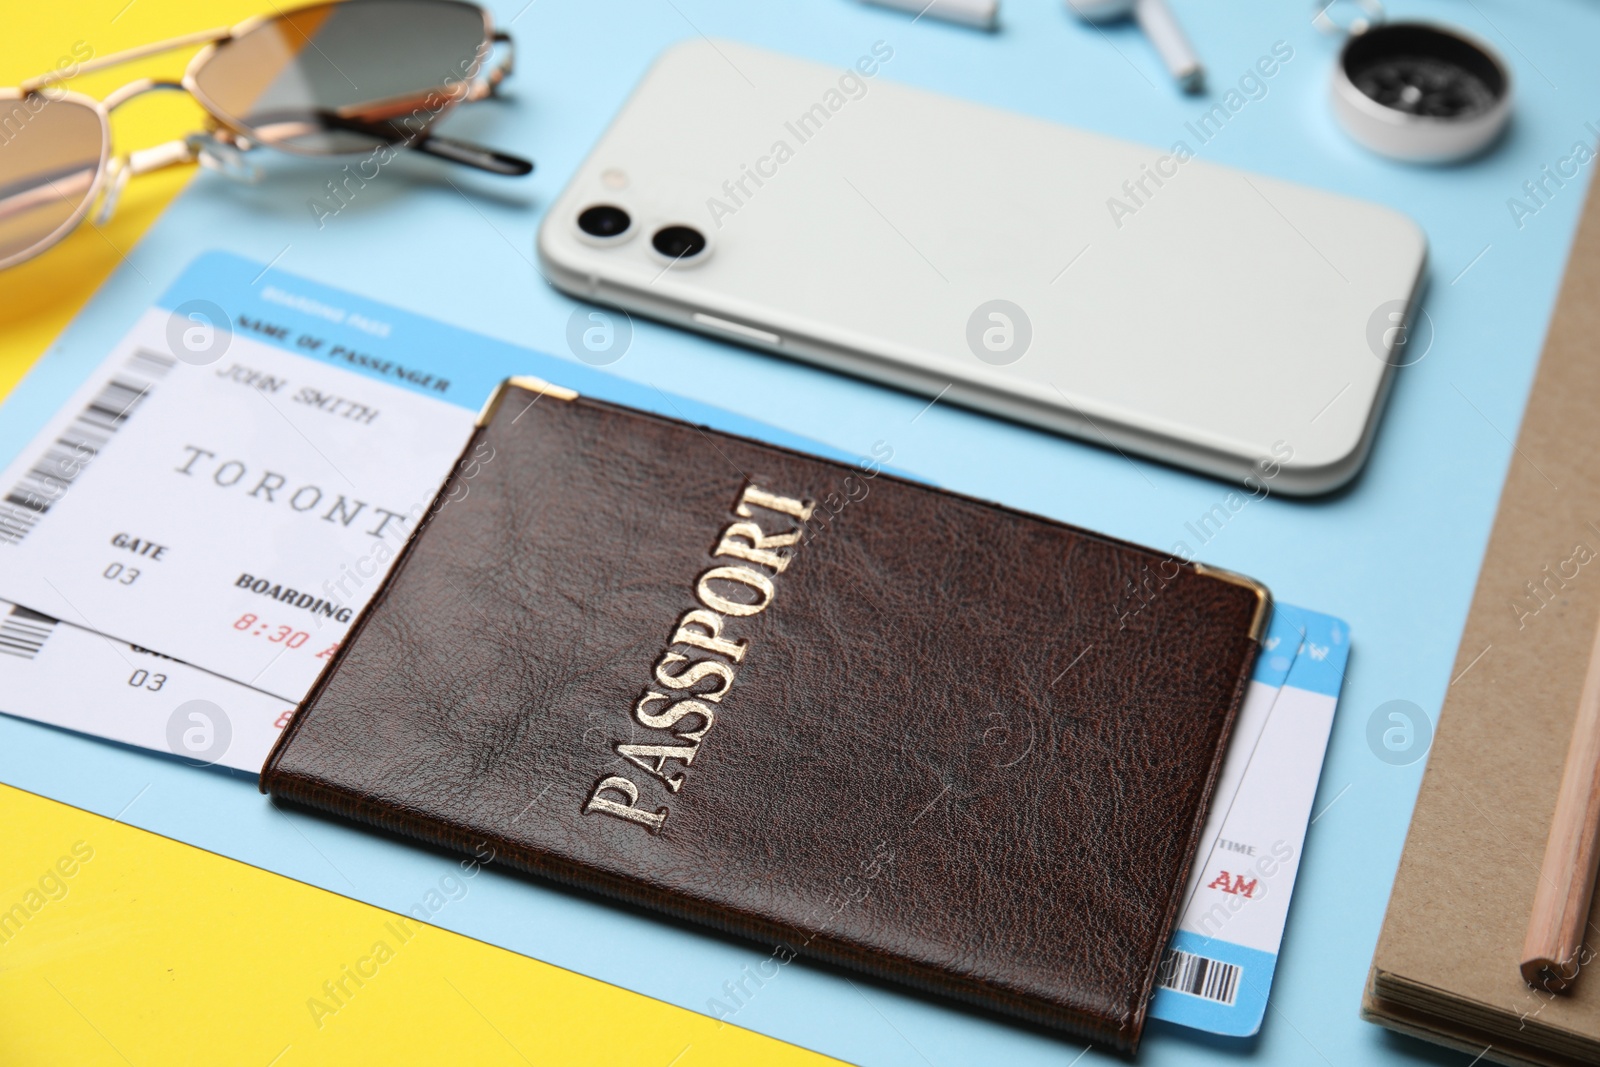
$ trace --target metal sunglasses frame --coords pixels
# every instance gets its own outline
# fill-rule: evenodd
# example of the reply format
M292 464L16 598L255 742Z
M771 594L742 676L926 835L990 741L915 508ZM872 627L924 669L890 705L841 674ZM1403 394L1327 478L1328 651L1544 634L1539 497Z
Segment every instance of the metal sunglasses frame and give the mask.
M95 216L99 223L108 219L124 186L130 178L169 167L196 163L246 181L255 181L256 169L242 158L242 154L264 146L298 155L325 156L351 153L312 151L285 144L264 143L220 109L198 86L197 75L222 47L270 22L280 21L308 9L370 0L318 0L283 11L254 16L229 27L207 29L82 62L69 75L54 71L25 80L16 88L0 89L0 105L40 97L48 104L66 101L85 107L97 114L101 129L101 153L90 187L73 214L39 243L0 260L0 271L35 257L55 246L78 227L105 196ZM149 148L113 157L110 112L139 96L156 91L186 91L207 115L205 130ZM477 8L485 28L478 62L458 92L450 89L441 107L429 109L434 121L461 104L493 97L513 68L514 52L510 34L495 29L489 11L461 0L441 0ZM115 90L101 100L64 88L61 83L73 77L196 45L204 46L190 61L179 82L142 77ZM457 140L436 137L423 130L394 143L499 174L517 175L531 172L534 164L521 158ZM501 55L484 71L495 50Z

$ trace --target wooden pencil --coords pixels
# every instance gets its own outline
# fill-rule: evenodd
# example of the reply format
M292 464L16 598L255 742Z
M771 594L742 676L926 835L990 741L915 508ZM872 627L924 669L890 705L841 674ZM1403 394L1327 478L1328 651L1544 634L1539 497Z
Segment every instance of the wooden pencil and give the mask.
M1577 713L1523 951L1521 974L1531 986L1553 993L1567 993L1583 968L1594 958L1594 950L1585 946L1585 935L1600 859L1600 707L1600 629L1597 630L1578 704Z

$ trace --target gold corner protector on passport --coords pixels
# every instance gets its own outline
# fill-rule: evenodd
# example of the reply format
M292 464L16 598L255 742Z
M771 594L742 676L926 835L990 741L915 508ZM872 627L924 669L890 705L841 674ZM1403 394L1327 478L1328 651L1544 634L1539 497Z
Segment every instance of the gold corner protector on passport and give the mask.
M548 396L565 401L575 400L580 395L574 390L554 384L533 376L511 376L499 383L481 410L475 423L480 428L490 424L508 388L518 388L544 396Z
M1249 637L1260 644L1266 637L1272 612L1272 597L1269 589L1259 581L1235 572L1200 563L1191 564L1198 574L1227 582L1247 588L1257 595L1257 604L1250 628Z

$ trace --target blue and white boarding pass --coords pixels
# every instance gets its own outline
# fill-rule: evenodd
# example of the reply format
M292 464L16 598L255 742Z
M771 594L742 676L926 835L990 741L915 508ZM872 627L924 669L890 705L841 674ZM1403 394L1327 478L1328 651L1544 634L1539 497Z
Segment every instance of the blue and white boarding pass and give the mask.
M1261 1029L1349 650L1348 628L1340 619L1279 603L1237 721L1193 866L1180 920L1159 977L1150 1016L1223 1036L1251 1036Z
M134 643L294 702L303 697L438 490L472 430L474 411L445 398L453 384L446 366L423 369L395 323L374 309L324 305L280 281L225 293L190 274L142 318L0 479L0 598L126 642Z
M281 727L284 710L298 703L379 584L398 549L462 452L480 407L503 377L530 373L596 397L813 452L828 450L775 427L278 271L232 255L210 252L192 263L0 474L0 601L0 681L0 711L202 760L256 771ZM201 698L222 710L209 716L188 703Z

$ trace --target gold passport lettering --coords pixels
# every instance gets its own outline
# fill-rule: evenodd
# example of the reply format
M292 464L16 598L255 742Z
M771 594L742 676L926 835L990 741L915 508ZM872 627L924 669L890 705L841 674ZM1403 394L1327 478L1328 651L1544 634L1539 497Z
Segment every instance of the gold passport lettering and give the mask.
M653 666L653 684L632 709L636 723L668 732L672 743L650 744L614 743L618 755L677 794L685 780L681 771L667 769L671 761L689 767L716 721L715 708L733 687L736 667L744 661L749 641L723 634L730 620L742 620L761 614L777 596L773 577L786 571L793 557L778 551L796 546L815 507L814 503L775 494L747 484L733 511L739 519L722 530L713 558L741 561L713 566L697 577L693 592L700 606L687 610L677 622L667 648ZM625 772L601 776L582 808L584 814L599 813L636 824L653 833L661 833L670 810L662 805L652 812L639 807L641 789ZM782 531L770 532L759 522L756 510L768 513L767 523L780 516L793 520ZM688 653L673 651L681 645Z
M717 566L703 574L696 586L697 596L705 606L724 615L745 617L758 614L769 605L775 593L775 587L769 577L746 566ZM733 599L715 590L711 584L715 581L746 586L758 595L754 602ZM726 587L731 595L734 589Z
M639 810L634 807L639 797L638 788L628 778L620 776L609 776L599 782L584 807L585 814L597 811L643 825L652 832L659 832L668 812L665 806L654 813ZM615 792L627 799L624 804L605 797L606 792Z

